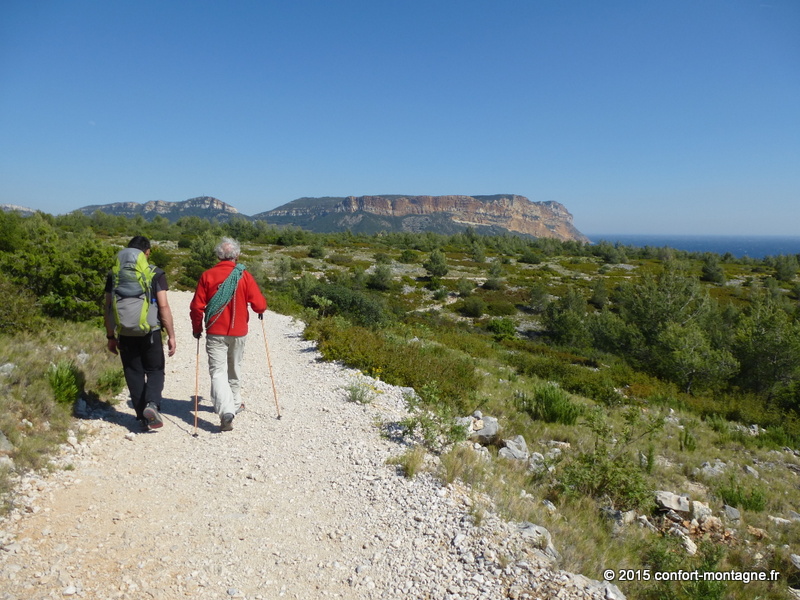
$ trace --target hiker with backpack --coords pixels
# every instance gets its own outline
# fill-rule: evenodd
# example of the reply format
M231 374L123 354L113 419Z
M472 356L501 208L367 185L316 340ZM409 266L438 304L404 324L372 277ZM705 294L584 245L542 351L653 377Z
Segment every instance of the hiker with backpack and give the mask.
M164 271L148 263L151 250L150 240L143 236L134 236L125 249L119 251L115 265L108 274L105 291L105 322L109 352L120 355L125 378L137 419L145 429L158 429L164 424L160 414L165 372L165 358L161 331L166 330L168 355L173 356L176 350L176 340L171 310L167 298L168 285Z
M194 336L199 342L204 328L206 332L206 344L211 382L211 397L220 420L222 431L231 431L235 415L245 408L241 396L241 368L249 319L248 305L262 319L267 307L267 303L255 280L242 264L237 264L240 253L240 244L231 238L223 238L215 249L219 262L201 275L193 298L190 304L190 317Z

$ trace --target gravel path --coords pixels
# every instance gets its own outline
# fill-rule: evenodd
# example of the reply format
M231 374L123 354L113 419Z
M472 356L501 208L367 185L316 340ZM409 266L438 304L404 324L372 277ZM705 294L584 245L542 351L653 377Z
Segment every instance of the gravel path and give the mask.
M233 431L222 433L208 400L209 381L203 343L199 348L200 403L198 437L194 437L193 401L197 348L188 319L189 292L169 292L176 325L179 352L168 360L163 406L164 428L140 434L128 402L76 422L76 433L56 462L64 467L48 475L30 474L19 482L15 500L17 507L0 525L0 599L83 597L87 598L341 598L364 599L393 598L471 599L524 598L613 598L615 590L582 577L548 569L543 557L517 527L489 515L476 527L469 515L470 493L458 485L445 486L426 473L409 481L385 460L404 451L402 445L381 436L377 425L403 417L402 390L369 379L377 391L371 404L350 403L344 387L363 376L338 364L320 362L312 343L302 340L302 326L288 317L269 312L264 318L282 418L278 421L260 323L253 318L245 355L246 375L242 391L248 408L235 418Z

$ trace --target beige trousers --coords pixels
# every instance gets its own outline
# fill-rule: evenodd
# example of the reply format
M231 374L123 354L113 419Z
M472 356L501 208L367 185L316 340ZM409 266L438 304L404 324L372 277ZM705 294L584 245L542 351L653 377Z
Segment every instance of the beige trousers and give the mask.
M211 396L215 410L220 417L227 413L234 414L241 403L241 368L245 345L246 336L235 336L207 335L206 344L211 382Z

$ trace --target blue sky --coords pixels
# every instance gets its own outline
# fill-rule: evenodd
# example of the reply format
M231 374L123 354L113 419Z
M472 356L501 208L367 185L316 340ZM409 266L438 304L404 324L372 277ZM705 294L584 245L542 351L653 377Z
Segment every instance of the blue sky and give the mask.
M583 233L758 234L800 235L800 3L795 0L607 0L425 0L160 1L4 0L0 5L0 201L62 214L86 205L116 202L179 201L202 195L216 196L247 215L265 211L300 197L381 194L520 194L534 201L555 200L565 205Z

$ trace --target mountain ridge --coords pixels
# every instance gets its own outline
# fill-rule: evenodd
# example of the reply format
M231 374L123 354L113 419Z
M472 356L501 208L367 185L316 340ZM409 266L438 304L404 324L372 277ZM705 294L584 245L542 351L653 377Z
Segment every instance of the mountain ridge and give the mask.
M513 194L499 194L487 196L446 195L442 196L418 196L396 195L329 197L316 201L312 198L301 198L272 210L256 214L253 218L266 220L279 225L290 225L321 232L349 229L355 232L376 233L383 231L436 231L440 233L457 233L471 227L482 233L493 234L507 232L533 236L589 242L588 238L574 227L570 212L558 202L532 202L526 197Z
M234 207L216 198L209 196L201 196L178 202L170 202L161 200L149 201L144 203L128 202L114 203L102 205L91 205L72 211L90 215L97 211L118 216L133 217L142 216L146 219L151 219L157 216L161 216L171 221L187 216L199 216L205 218L215 218L219 220L229 220L235 216L248 217L242 214Z
M26 207L10 204L0 204L0 211L7 212L14 212L18 213L23 216L30 216L36 213L37 211L33 209Z
M482 234L493 235L508 233L522 235L588 242L589 238L573 226L573 218L565 206L555 201L533 202L526 197L514 194L476 195L445 195L441 196L386 194L386 195L302 197L273 209L249 216L240 212L233 206L211 196L201 196L178 202L150 201L144 203L128 202L86 206L73 211L88 215L98 212L131 218L139 216L149 220L159 216L173 221L190 216L225 222L235 218L266 221L277 226L292 226L311 231L324 233L349 230L355 233L406 232L415 233L429 231L444 234L455 234L471 228Z

